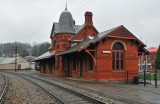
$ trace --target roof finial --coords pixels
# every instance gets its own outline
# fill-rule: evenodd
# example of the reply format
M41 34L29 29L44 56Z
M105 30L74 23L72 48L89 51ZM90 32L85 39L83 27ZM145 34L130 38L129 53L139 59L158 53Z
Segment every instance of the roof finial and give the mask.
M66 6L65 10L67 10L67 4L66 2Z

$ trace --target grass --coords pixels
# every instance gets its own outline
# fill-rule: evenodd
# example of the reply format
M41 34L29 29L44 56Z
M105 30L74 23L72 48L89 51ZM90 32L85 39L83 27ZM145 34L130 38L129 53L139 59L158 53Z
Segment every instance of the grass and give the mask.
M139 75L139 79L144 79L144 75ZM151 75L151 80L154 80L154 75ZM160 80L160 75L157 75L157 80ZM150 80L150 75L149 77L147 76L146 80Z

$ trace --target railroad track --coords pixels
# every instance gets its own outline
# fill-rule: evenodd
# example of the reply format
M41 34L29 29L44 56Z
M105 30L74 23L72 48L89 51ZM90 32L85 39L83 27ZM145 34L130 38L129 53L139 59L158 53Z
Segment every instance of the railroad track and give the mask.
M5 96L7 92L8 86L8 78L5 76L7 75L5 75L1 73L0 73L3 78L4 76L5 81L4 86L1 93L0 94L0 104L2 104L4 102Z
M44 80L45 79L42 79L28 75L24 74L10 73L23 78L29 81L40 88L47 94L57 102L57 103L62 104L77 104L75 103L82 104L105 104L107 103L98 99L96 99L90 96L85 95L81 93L67 88L52 82Z

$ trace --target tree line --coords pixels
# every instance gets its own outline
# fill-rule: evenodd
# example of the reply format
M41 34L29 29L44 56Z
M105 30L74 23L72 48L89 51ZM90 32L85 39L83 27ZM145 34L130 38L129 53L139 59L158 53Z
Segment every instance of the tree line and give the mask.
M34 43L31 45L30 43L14 42L12 43L0 43L0 57L13 57L13 56L15 53L15 48L17 45L18 52L17 52L21 57L25 57L30 55L38 57L36 56L39 56L48 51L48 48L51 46L49 42L38 43Z
M155 59L155 69L160 70L160 44L158 50L159 51L157 51Z

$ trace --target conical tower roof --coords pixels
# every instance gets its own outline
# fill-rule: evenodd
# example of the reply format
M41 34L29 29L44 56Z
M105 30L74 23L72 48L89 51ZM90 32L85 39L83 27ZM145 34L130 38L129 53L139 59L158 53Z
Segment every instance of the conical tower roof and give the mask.
M74 33L74 22L71 14L67 9L67 7L61 14L59 20L59 28L58 33Z

